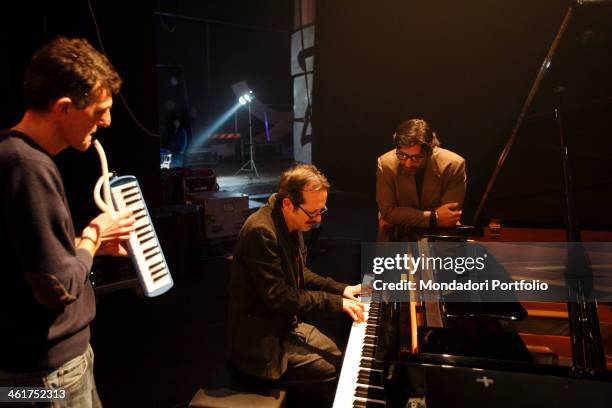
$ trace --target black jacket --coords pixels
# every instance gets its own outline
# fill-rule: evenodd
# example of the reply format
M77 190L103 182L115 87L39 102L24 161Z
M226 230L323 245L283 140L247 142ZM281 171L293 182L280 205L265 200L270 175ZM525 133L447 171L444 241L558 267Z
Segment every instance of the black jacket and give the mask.
M280 206L273 195L266 206L261 208L247 219L240 232L234 256L230 286L230 299L228 321L228 334L230 359L237 368L250 375L270 379L278 379L287 368L287 359L283 350L283 339L290 332L296 317L312 312L327 314L342 312L342 293L347 285L319 276L305 266L306 252L301 232L289 233Z

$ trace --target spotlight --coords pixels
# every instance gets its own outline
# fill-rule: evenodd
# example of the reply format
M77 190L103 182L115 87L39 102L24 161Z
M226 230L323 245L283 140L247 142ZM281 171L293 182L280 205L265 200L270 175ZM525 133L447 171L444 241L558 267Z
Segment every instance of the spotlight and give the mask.
M248 93L246 93L240 96L238 100L241 105L244 105L251 102L254 98L254 96L253 92L249 90Z

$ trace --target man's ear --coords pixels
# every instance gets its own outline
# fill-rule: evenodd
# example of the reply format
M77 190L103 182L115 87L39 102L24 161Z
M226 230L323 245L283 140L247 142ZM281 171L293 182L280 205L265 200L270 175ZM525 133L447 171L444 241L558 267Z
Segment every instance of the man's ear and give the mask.
M70 108L74 107L73 106L71 98L67 97L63 97L58 99L53 102L51 107L51 111L56 114L63 115L67 114Z
M293 204L289 198L285 197L282 201L282 207L292 211L294 208Z

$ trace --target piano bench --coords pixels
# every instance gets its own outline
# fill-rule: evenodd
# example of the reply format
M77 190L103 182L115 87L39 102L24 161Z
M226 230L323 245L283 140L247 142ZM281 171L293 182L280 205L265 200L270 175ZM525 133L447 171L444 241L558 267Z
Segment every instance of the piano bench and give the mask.
M284 407L286 398L286 390L275 388L255 392L251 390L247 391L243 391L236 389L222 387L220 388L200 388L192 399L189 404L189 408L224 408L243 407L266 408L280 408Z

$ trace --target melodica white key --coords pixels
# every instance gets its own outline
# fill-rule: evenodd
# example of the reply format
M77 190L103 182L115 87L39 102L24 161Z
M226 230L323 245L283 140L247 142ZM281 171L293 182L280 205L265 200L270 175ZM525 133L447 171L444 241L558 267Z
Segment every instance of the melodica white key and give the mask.
M134 267L140 280L145 296L154 297L163 294L173 286L173 281L165 258L136 178L130 175L126 176L115 177L110 180L110 190L114 206L117 211L127 209L132 211L136 220L134 225L136 230L131 233L128 243L129 251Z

